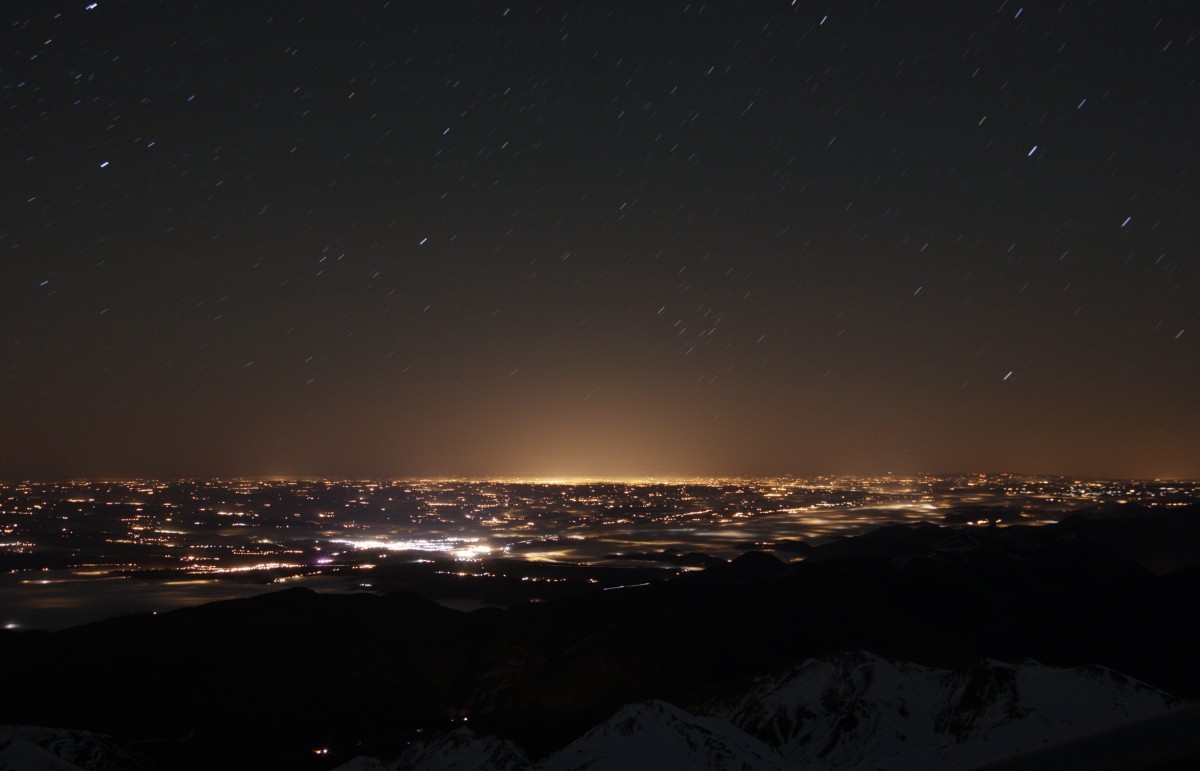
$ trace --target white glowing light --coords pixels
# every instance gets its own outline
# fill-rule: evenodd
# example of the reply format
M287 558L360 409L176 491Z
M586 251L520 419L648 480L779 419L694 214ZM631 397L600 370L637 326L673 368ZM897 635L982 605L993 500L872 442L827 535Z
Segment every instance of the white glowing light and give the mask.
M481 556L489 554L492 550L490 546L471 546L457 549L452 552L456 559L465 560L475 559Z
M332 542L346 545L356 549L380 549L388 551L405 551L442 552L450 554L460 560L476 559L492 552L492 547L481 543L476 537L469 539L418 539L391 541L380 539L356 540L338 540Z

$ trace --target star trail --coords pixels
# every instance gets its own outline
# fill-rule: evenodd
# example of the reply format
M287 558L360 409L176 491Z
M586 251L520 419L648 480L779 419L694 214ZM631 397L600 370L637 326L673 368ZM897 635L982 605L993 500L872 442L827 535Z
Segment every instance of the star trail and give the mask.
M1003 471L1107 477L1200 477L1198 202L1200 12L1189 2L912 3L836 2L319 2L189 3L106 0L94 3L7 2L0 68L0 394L4 397L0 473L9 478L236 476L619 476Z

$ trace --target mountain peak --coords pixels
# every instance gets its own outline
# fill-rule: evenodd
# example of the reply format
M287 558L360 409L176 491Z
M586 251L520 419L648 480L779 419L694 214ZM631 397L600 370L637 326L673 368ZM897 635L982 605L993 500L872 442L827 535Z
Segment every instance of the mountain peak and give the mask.
M795 768L780 758L770 747L740 731L727 721L713 717L698 717L663 701L652 700L624 707L606 721L538 765L539 771L625 771L632 768L677 769L702 769L706 771L754 769L769 771Z

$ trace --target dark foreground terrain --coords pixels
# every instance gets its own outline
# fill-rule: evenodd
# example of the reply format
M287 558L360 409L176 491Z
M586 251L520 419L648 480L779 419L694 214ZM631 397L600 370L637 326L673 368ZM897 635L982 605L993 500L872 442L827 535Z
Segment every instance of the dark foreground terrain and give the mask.
M475 731L513 739L534 755L557 749L625 704L656 698L687 705L716 697L810 657L854 649L937 667L963 667L984 658L1014 661L1029 658L1057 666L1102 664L1188 700L1200 697L1200 630L1200 510L1191 506L1102 517L1077 516L1046 526L956 528L922 524L892 526L811 549L795 547L806 559L791 565L760 551L698 571L630 588L583 591L569 598L463 613L428 601L414 593L331 595L296 589L154 615L121 618L51 633L7 633L0 637L0 724L57 726L111 734L165 768L327 768L357 755L391 756L413 737L467 722Z

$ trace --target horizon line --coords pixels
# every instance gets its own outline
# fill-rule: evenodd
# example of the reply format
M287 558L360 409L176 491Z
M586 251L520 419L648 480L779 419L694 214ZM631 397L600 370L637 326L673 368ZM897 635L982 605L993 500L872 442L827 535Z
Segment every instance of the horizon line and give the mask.
M1032 480L1068 479L1080 482L1155 482L1200 483L1200 479L1183 477L1130 477L1008 471L888 472L858 473L686 475L558 475L536 476L514 475L284 475L265 474L253 475L109 476L104 475L54 478L0 479L0 484L174 483L183 482L259 482L293 483L300 482L418 483L535 484L553 486L573 486L591 484L618 484L637 485L828 480L846 479L863 480L891 479L896 481L965 478L1010 478Z

